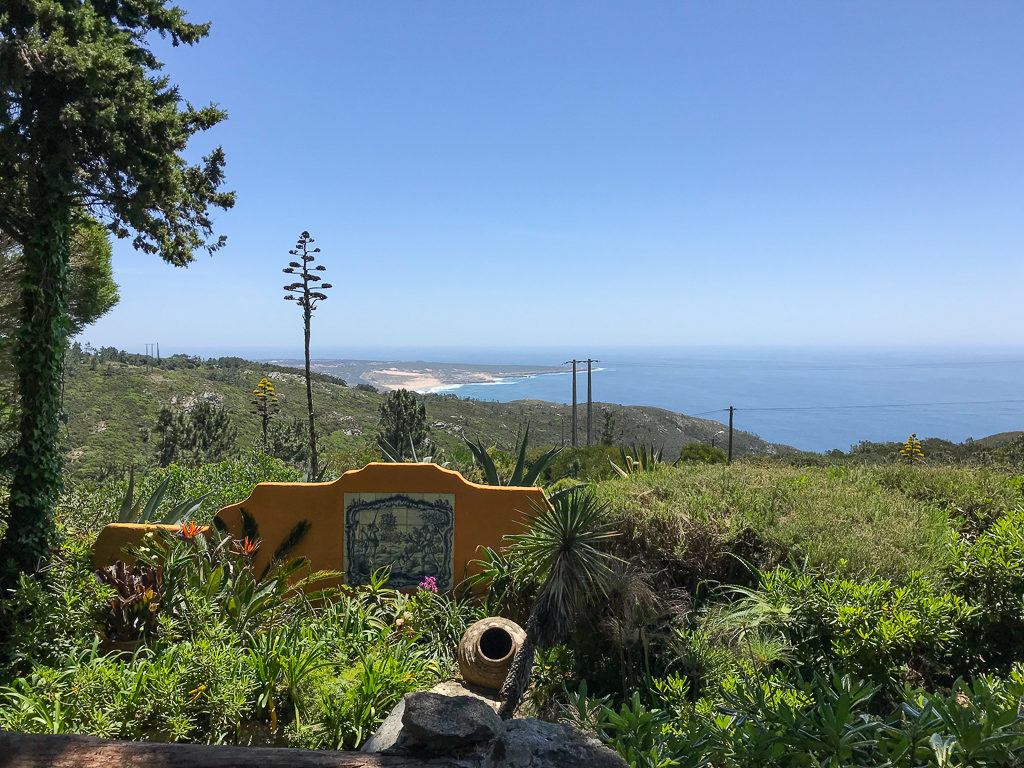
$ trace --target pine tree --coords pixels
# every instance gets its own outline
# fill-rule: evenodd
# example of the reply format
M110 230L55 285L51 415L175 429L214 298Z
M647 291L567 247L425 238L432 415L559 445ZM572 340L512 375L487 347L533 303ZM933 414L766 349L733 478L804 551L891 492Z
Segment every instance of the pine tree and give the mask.
M417 452L426 444L428 433L427 419L425 405L412 393L404 389L398 389L389 393L380 407L380 417L378 439L384 440L405 456L411 445Z

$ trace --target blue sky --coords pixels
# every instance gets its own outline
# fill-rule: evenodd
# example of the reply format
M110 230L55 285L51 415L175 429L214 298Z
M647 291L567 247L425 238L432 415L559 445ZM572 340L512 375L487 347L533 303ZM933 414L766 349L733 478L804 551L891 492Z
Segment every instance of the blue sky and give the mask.
M1024 232L1024 4L1017 2L266 2L185 2L193 21L212 21L211 36L193 48L160 47L168 73L192 103L218 102L229 111L229 120L194 141L196 154L222 144L238 205L216 219L229 245L183 271L117 242L114 274L121 286L122 303L81 338L140 352L153 340L166 352L301 351L301 323L297 308L281 299L287 251L303 228L315 235L335 291L314 317L313 355L363 355L394 348L662 345L821 346L1020 345Z

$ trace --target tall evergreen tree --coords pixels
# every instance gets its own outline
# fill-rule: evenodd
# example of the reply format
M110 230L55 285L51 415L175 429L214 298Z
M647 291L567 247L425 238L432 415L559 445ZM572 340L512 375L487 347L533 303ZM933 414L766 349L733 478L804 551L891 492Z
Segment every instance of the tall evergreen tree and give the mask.
M190 137L227 117L216 105L197 109L183 102L148 44L158 35L176 44L195 44L208 33L209 24L188 24L181 8L167 7L164 0L20 0L0 6L0 230L12 236L23 250L21 315L15 351L21 406L18 445L13 455L8 528L0 547L0 586L11 583L19 571L33 571L48 558L54 536L53 512L61 484L62 461L58 445L61 368L68 330L68 270L73 218L83 209L104 220L116 237L133 237L133 246L181 267L193 260L195 250L215 251L224 241L213 236L210 207L229 208L234 194L222 192L224 154L218 147L195 166L181 156Z
M412 447L416 452L426 445L428 431L425 404L412 393L404 389L390 391L380 406L379 413L380 414L378 440L384 440L404 455Z

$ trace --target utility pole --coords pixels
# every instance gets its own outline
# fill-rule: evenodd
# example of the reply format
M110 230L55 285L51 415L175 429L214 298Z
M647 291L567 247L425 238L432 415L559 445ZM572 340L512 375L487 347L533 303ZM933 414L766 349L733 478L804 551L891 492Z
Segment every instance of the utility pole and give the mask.
M733 426L734 406L729 406L729 421L728 444L728 450L727 463L731 464L733 453Z
M574 359L570 361L566 361L563 365L572 364L572 408L571 431L571 447L577 447L577 364L585 361Z
M592 386L591 377L592 371L591 364L601 361L587 358L587 395L588 399L587 404L587 445L589 448L592 444Z

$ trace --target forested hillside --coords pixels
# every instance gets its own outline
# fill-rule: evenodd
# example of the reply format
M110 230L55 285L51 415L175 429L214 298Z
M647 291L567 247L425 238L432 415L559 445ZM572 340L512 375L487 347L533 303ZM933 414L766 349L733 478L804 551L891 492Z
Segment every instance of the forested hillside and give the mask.
M187 410L204 401L224 408L236 433L235 449L242 452L260 440L261 424L253 408L253 390L264 376L273 382L282 407L272 420L277 427L292 426L306 418L304 374L299 370L231 357L205 360L181 355L159 361L106 348L91 354L81 350L70 353L65 374L64 409L69 417L63 434L71 468L78 476L94 476L132 463L141 464L154 461L160 436L157 431L160 408ZM465 452L462 435L509 451L528 423L532 446L570 444L571 407L539 400L496 403L463 399L450 395L424 395L432 442L448 452ZM313 386L319 436L326 454L347 465L377 457L375 438L384 394L365 387L348 387L343 380L315 373ZM603 436L616 444L644 443L664 448L664 456L673 461L684 443L709 442L723 425L655 408L597 403L594 408L594 440ZM734 441L735 454L773 455L788 448L765 442L750 433L736 431ZM586 440L585 406L578 409L580 443ZM718 435L718 445L723 446L723 435Z

